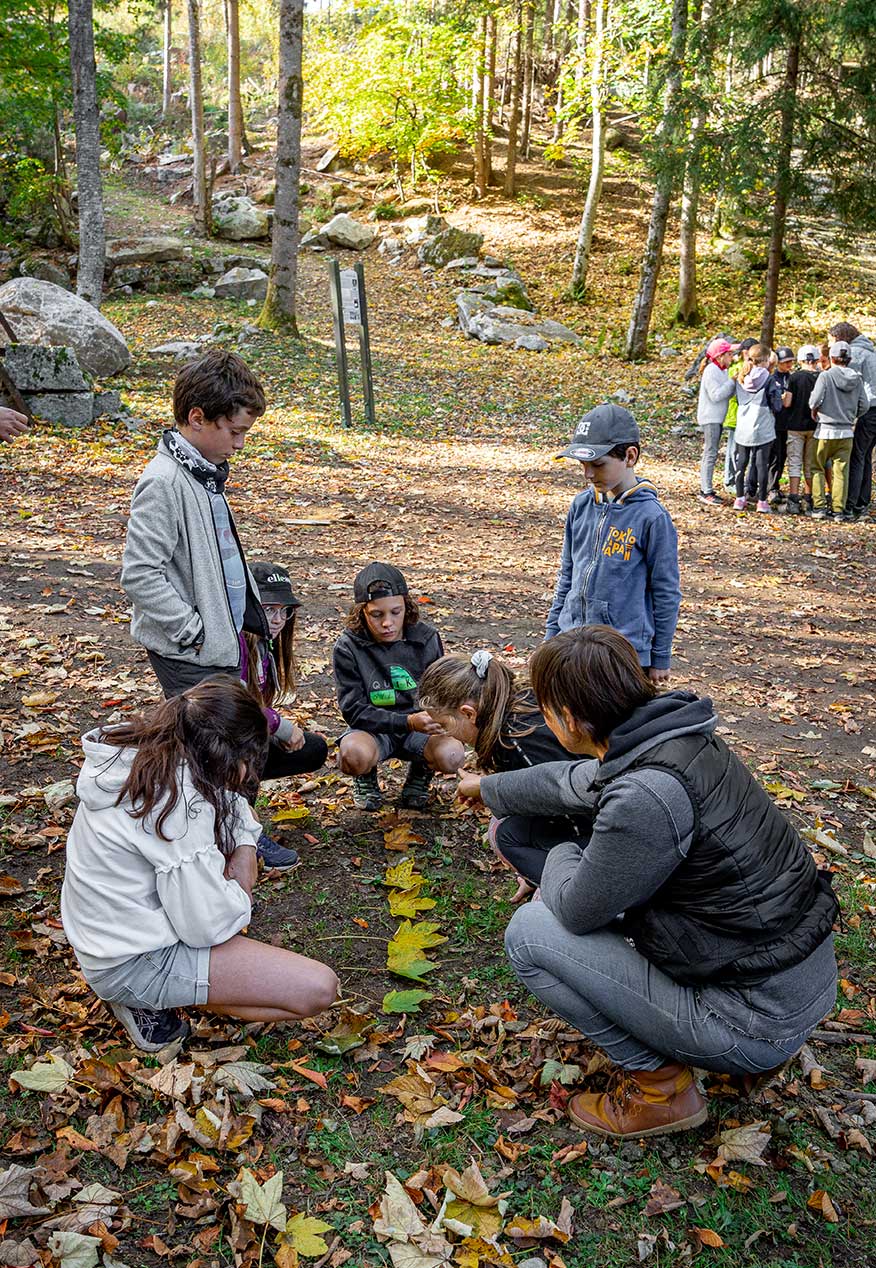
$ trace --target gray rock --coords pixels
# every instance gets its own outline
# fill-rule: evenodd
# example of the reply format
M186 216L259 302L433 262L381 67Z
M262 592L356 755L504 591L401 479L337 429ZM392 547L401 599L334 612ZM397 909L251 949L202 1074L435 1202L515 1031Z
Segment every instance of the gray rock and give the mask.
M316 171L321 172L330 172L337 166L341 165L339 160L340 154L339 146L335 145L325 152L318 161L316 165Z
M540 335L535 333L521 335L513 343L514 348L521 350L540 352L549 350L550 346L549 342Z
M349 213L361 209L364 204L364 200L356 194L344 194L334 199L332 206L335 213Z
M354 219L344 212L335 216L324 225L311 231L301 239L301 247L323 247L330 245L344 249L363 250L370 246L376 235L376 229Z
M732 240L721 238L715 240L712 245L712 254L729 266L748 271L760 271L767 268L769 245L767 240L753 237L740 237Z
M539 1257L532 1257L518 1263L517 1268L547 1268L546 1261Z
M254 268L234 267L217 280L213 289L217 298L225 298L263 300L266 296L268 285L268 275L260 269Z
M473 317L485 314L492 308L492 304L484 298L482 294L475 291L470 290L457 293L456 300L459 325L466 335L470 333L470 324Z
M24 394L26 400L30 409L35 416L47 422L58 423L74 428L84 427L93 421L94 409L94 396L93 392L63 392L48 394Z
M514 270L507 269L496 271L494 279L484 290L484 294L491 299L498 305L531 312L535 310L522 279Z
M543 319L538 322L536 329L552 342L565 342L579 345L582 339L574 331L551 319Z
M605 147L608 151L612 151L620 149L626 149L633 150L637 148L635 140L629 133L615 126L610 126L606 129L605 138Z
M496 269L502 269L504 266L501 260L494 256L490 255L485 255L483 258L483 263L484 267Z
M18 343L6 347L3 363L13 382L23 392L68 391L88 391L88 385L83 375L74 351L70 348L61 346L51 347Z
M191 297L196 298L213 299L216 295L216 289L212 286L202 284L191 290Z
M672 358L680 356L681 354L678 349L668 346L662 348L659 355L663 358Z
M108 240L106 258L108 267L113 268L130 265L152 264L184 259L187 255L191 255L191 248L181 240L170 236L157 235L138 238L112 239Z
M72 289L70 277L66 271L49 261L40 259L29 259L22 262L20 269L22 275L31 277L35 279L50 282L68 291Z
M144 419L131 416L124 419L125 429L132 433L139 433L148 429L149 423Z
M224 195L214 199L212 206L213 226L217 236L234 241L266 238L269 234L271 219L267 209L256 204L247 196Z
M114 417L122 413L123 406L120 393L115 390L95 392L93 403L93 418L104 417Z
M632 399L631 395L624 389L619 389L611 394L611 399L623 404L629 403Z
M479 262L477 256L466 256L456 259L449 260L444 266L445 271L476 269Z
M404 245L400 239L392 235L388 235L381 240L378 246L378 254L390 257L397 257L402 253Z
M188 341L178 340L167 342L149 349L149 354L155 356L165 356L172 357L176 360L188 360L194 358L204 350L202 344L197 341Z
M0 307L22 341L72 348L81 367L93 374L102 377L117 373L130 363L131 356L121 332L92 305L54 284L29 278L14 278L0 286Z
M435 234L432 238L421 245L418 254L422 262L438 267L444 267L449 261L468 256L479 256L484 239L482 234L450 227Z
M417 245L445 230L449 227L445 219L432 213L404 219L404 227L407 241L409 245Z

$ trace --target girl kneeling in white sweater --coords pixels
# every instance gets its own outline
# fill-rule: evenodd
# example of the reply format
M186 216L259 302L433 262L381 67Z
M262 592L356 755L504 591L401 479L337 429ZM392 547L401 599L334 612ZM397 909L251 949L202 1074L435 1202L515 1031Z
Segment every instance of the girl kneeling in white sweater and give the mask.
M263 711L245 687L229 676L217 675L162 703L141 718L82 737L86 758L76 785L80 801L68 839L61 907L63 927L90 987L107 1003L139 1048L152 1052L189 1033L176 1008L196 1007L248 1021L291 1021L316 1014L332 1006L339 986L333 970L318 961L242 936L251 916L252 889L257 877L256 845L261 829L246 799L256 786L269 739Z

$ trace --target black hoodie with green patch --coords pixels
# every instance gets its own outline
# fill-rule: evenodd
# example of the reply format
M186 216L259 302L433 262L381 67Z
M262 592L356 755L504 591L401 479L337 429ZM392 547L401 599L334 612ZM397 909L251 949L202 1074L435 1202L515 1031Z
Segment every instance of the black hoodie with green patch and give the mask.
M417 684L426 668L445 653L437 629L427 622L418 621L404 630L402 639L390 644L379 643L368 634L360 634L347 630L341 635L334 648L333 663L339 709L348 727L376 734L386 733L401 739L408 734L407 717L418 711Z

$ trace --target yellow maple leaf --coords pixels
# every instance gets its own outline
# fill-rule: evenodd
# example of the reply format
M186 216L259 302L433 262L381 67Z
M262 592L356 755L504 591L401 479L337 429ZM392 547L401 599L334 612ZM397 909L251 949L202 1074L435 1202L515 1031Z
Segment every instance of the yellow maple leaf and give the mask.
M303 1257L317 1257L327 1253L328 1247L321 1234L333 1228L330 1224L318 1218L298 1213L288 1220L279 1241L289 1244Z
M397 917L415 917L419 912L431 909L436 906L436 900L420 895L418 888L406 890L394 890L390 894L388 901L390 913Z
M416 861L412 856L402 860L397 864L387 869L384 878L383 884L389 887L407 890L419 888L426 883L426 878L416 872Z

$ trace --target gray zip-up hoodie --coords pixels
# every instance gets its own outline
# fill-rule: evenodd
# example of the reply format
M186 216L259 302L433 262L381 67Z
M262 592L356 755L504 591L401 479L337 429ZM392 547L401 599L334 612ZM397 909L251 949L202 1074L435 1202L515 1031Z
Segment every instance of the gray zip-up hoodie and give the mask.
M819 374L809 400L810 408L817 413L818 427L815 434L817 439L835 439L852 437L856 419L868 410L869 404L861 375L850 367L835 364Z
M866 335L860 334L850 342L851 356L851 367L859 372L862 378L870 407L876 406L876 346Z
M160 444L158 452L145 469L134 491L123 557L121 584L132 604L131 637L157 655L235 671L240 661L239 635L229 606L225 578L209 495L206 488ZM243 628L267 637L267 631L254 580L246 568L246 605ZM229 508L229 524L236 538L236 528Z

